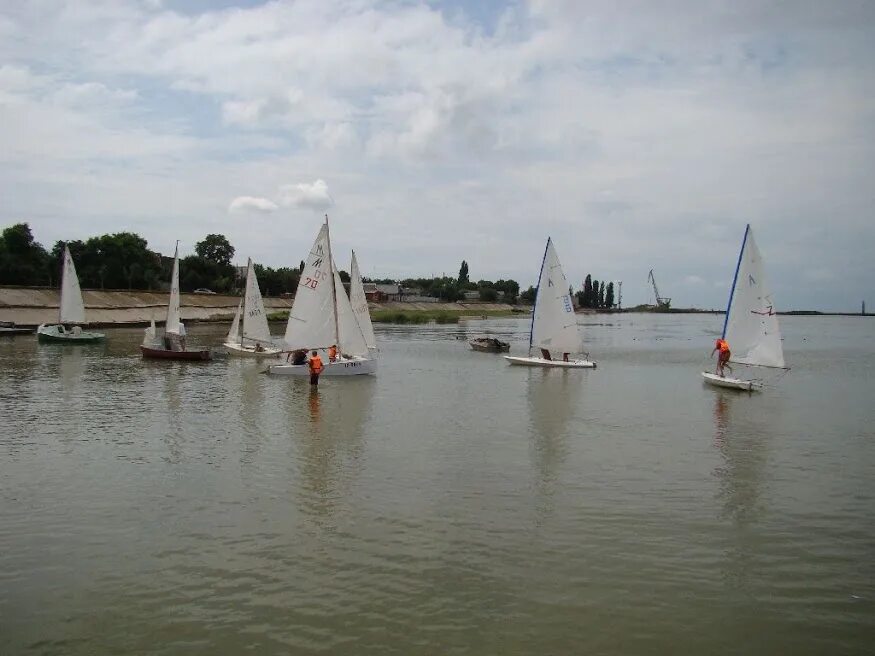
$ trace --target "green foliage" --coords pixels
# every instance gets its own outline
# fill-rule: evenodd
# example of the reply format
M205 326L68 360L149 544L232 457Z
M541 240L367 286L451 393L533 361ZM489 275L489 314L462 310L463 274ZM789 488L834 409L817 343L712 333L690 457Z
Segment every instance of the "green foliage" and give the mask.
M468 263L463 259L460 269L458 277L458 283L461 285L469 282L469 270Z
M297 288L300 277L300 270L286 267L274 269L256 264L254 268L259 281L260 292L265 296L278 296L284 294L294 294Z
M609 282L606 289L605 298L605 308L613 308L615 304L614 291L614 286L613 282Z
M202 241L197 243L195 247L195 253L200 257L210 261L220 266L230 266L235 250L224 235L214 234L208 234Z
M4 229L0 237L0 284L28 285L41 284L51 284L51 259L43 246L34 241L29 225L25 223L19 223Z
M534 286L530 286L529 288L520 294L519 298L520 302L527 304L534 304L536 297L537 291Z
M104 289L158 289L169 277L173 259L167 258L166 265L159 254L149 250L145 239L133 233L124 232L88 238L85 242L77 240L67 242L77 270L81 286ZM65 243L60 241L53 246L52 256L59 263ZM59 284L56 276L52 284Z
M342 283L350 283L351 279L350 274L343 270L340 270L338 273L340 279Z
M492 287L481 287L479 290L479 297L481 301L488 302L494 302L498 300L498 291Z

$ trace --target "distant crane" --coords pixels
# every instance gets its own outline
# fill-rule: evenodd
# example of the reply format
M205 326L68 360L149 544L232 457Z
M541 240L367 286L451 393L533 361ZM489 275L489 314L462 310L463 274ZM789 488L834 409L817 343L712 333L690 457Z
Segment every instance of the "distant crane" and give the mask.
M664 309L666 310L670 308L671 298L661 297L659 293L653 272L653 270L651 269L648 276L648 281L652 283L653 288L656 301L656 305L658 309Z

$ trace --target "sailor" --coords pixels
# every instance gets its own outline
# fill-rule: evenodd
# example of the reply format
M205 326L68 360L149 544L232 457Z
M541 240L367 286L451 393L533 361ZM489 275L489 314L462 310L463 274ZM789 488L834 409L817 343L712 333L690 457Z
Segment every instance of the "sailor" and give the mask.
M569 362L569 354L568 352L564 352L563 355L563 361L565 362Z
M313 350L309 360L310 382L311 386L318 386L319 377L324 368L323 363L317 351Z
M714 353L719 351L716 371L717 375L724 377L724 367L729 368L730 372L732 372L732 367L728 364L731 354L728 342L721 337L716 340L714 348L710 356L713 357Z
M333 345L329 347L328 351L329 361L332 362L336 361L337 357L337 345Z
M287 355L287 361L291 361L292 365L305 365L307 358L307 349L298 349L291 352Z
M542 359L549 361L553 360L552 359L549 350L544 348L541 348Z

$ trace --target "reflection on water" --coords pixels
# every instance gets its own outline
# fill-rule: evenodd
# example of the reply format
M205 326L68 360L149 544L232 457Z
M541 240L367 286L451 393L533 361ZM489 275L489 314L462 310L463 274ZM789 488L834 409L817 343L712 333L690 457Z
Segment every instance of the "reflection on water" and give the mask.
M552 501L560 475L559 469L568 455L570 423L583 399L584 380L588 372L534 368L527 370L527 395L531 428L533 460L537 474L536 487L539 497L539 521L551 513L553 507Z

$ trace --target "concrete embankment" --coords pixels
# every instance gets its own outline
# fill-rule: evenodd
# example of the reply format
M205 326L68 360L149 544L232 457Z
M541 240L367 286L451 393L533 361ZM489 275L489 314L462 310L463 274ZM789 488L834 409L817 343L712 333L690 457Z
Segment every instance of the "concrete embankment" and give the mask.
M98 325L129 325L146 324L153 319L160 324L165 318L168 300L168 292L106 290L82 290L88 323ZM11 321L20 326L36 326L42 323L57 322L60 294L58 289L38 287L0 287L0 321ZM202 294L182 293L180 307L182 320L222 321L231 319L240 300L239 296L216 294ZM387 302L370 304L371 310L385 310L411 312L426 311L447 311L488 314L510 312L511 306L498 303L423 303ZM264 302L268 313L287 311L291 308L292 298L265 297Z
M157 323L163 321L167 312L168 292L101 290L83 290L83 297L86 309L86 317L89 324L106 325L144 324L155 318ZM44 323L57 322L60 294L59 289L26 287L0 287L0 321L12 321L21 326L34 326ZM181 319L203 321L230 320L240 300L238 296L215 294L194 294L182 293L180 301ZM281 298L264 298L265 306L268 312L288 310L291 306L291 299Z

